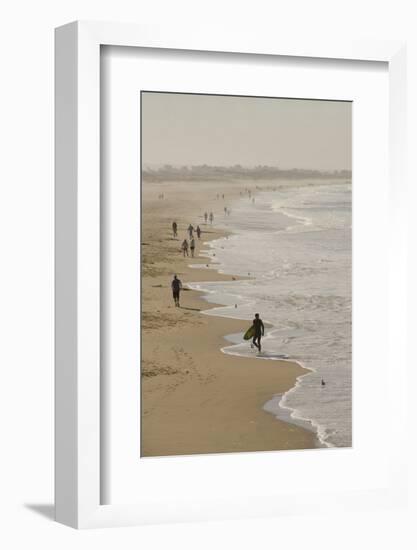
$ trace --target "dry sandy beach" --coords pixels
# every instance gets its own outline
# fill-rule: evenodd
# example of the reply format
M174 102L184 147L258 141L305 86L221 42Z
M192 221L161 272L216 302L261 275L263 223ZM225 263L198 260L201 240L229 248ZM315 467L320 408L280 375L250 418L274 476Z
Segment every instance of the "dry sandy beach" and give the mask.
M174 274L178 275L184 286L190 282L214 280L231 280L230 276L219 274L213 268L191 269L188 264L203 263L206 267L208 260L197 256L206 241L225 235L216 227L216 221L224 215L223 210L245 188L246 182L196 182L142 183L142 290L141 455L146 457L186 454L316 448L317 441L314 433L277 419L261 408L275 394L282 393L294 386L297 376L306 372L298 364L288 361L270 361L226 355L221 352L225 335L246 330L249 322L204 315L199 312L211 307L196 290L184 290L181 294L181 308L174 308L170 284ZM183 258L180 247L189 223L200 226L203 232L201 240L197 242L196 259ZM204 224L203 211L215 213L213 226ZM173 239L171 225L174 219L178 224L178 239ZM163 193L164 199L158 198Z

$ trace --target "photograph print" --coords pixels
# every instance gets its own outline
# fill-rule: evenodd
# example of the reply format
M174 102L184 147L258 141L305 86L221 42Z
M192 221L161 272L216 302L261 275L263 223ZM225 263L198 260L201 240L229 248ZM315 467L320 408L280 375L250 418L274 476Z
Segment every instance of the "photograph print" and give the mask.
M269 451L324 449L352 446L352 391L351 332L352 298L351 285L352 251L352 102L343 101L142 91L140 95L141 233L140 237L141 283L140 457Z

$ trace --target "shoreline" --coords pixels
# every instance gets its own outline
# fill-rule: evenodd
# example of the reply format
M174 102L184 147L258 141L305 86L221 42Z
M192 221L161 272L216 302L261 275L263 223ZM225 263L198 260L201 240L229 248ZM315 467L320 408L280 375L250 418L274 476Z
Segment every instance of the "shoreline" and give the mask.
M297 378L309 370L290 360L259 361L255 358L233 356L222 351L228 334L244 331L248 321L211 315L199 315L202 311L222 306L205 301L205 291L184 290L181 297L182 307L174 309L169 286L173 273L177 273L183 284L244 279L218 272L214 266L212 258L199 256L202 250L207 250L209 242L228 235L215 226L204 225L198 216L198 222L203 230L201 244L196 257L184 259L177 250L181 240L167 239L169 227L161 208L168 206L170 185L147 186L144 211L145 227L152 216L151 233L143 231L142 253L148 256L149 247L162 242L169 257L155 261L143 257L142 338L142 456L158 456L316 448L320 446L315 432L280 419L263 408L277 393L284 394L296 385ZM188 202L186 209L179 214L177 222L183 234L188 220L195 225L197 216L187 214L197 210ZM205 189L204 204L219 208L222 204L215 196L215 186L208 184ZM158 201L148 194L155 195L163 187L168 201ZM191 267L190 265L206 265L208 269ZM164 226L162 231L155 231L157 225ZM236 198L241 187L236 184ZM178 187L174 193L178 201ZM213 197L207 201L208 191ZM156 315L151 316L156 305Z
M285 404L284 401L287 395L296 390L300 380L315 371L312 367L307 367L301 363L282 354L284 357L256 356L252 360L278 361L291 363L300 367L304 372L296 377L294 385L284 392L279 394L273 394L264 405L262 409L271 414L278 420L296 425L315 434L318 441L318 447L328 448L333 446L322 438L320 426L311 419L300 416L298 410ZM228 343L219 350L226 355L233 356L245 359L252 358L238 352L225 351L229 348L233 348L234 342L229 337L235 334L226 334L223 339ZM232 319L240 321L243 320L239 317L227 316L218 316L214 313L206 313L212 317ZM221 304L212 304L207 301L208 306L207 311L213 309L227 307ZM264 321L265 329L277 329L274 325L268 321ZM205 299L204 294L208 294L208 290L196 290L196 292L201 292L203 299ZM279 397L279 402L273 408L270 404L276 401ZM235 275L235 280L239 281L244 278ZM205 281L197 282L203 285ZM206 310L200 311L204 315ZM269 334L266 332L265 337Z

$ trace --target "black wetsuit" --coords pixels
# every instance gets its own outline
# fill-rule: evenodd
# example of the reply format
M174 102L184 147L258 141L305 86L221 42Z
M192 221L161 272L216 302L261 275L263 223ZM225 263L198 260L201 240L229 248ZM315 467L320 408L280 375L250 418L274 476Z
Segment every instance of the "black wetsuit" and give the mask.
M253 321L253 325L255 330L253 338L253 343L259 350L260 352L261 348L261 338L264 334L264 325L261 319L256 317Z

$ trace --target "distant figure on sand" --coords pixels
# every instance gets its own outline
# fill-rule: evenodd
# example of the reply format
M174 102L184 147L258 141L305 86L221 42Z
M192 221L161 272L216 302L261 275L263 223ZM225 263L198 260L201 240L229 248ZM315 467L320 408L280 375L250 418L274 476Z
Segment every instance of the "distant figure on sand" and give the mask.
M172 229L174 238L175 237L177 237L177 223L174 221L172 224Z
M253 341L252 339L253 345L255 345L258 349L260 353L261 351L261 337L264 336L264 325L262 321L259 316L259 312L255 314L255 318L253 321L254 332Z
M198 238L199 240L201 235L201 230L199 226L197 226L196 230Z
M206 211L204 214L205 223L207 223L208 215Z
M180 307L180 301L179 303L180 297L180 292L182 288L182 284L180 280L177 277L177 275L174 275L174 278L171 284L171 288L172 288L174 302L176 307Z
M190 239L191 239L193 235L193 231L194 229L191 223L188 228L188 231Z
M210 224L212 224L214 219L214 216L212 212L211 211L209 216L210 222Z
M183 252L183 255L184 257L189 255L188 252L188 243L186 239L184 239L184 241L182 243L181 248Z
M191 256L194 257L195 243L195 242L194 238L191 238L190 244Z

